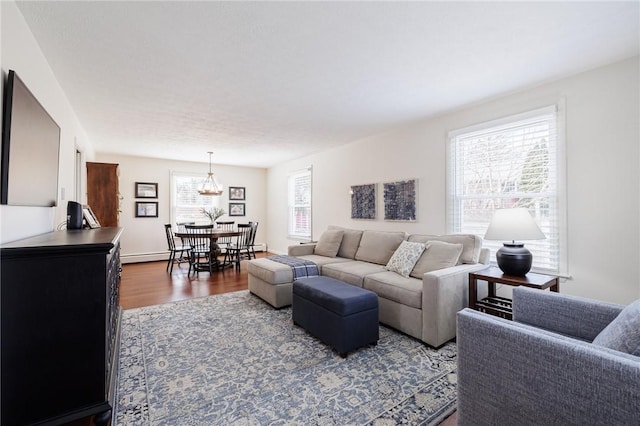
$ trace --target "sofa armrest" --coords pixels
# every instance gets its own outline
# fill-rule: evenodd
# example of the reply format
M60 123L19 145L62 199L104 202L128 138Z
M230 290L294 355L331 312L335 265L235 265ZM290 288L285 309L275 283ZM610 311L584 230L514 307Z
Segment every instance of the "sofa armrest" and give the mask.
M501 424L535 425L548 424L636 424L640 414L640 358L518 323L468 309L457 314L458 380L458 425Z
M468 306L468 273L486 268L484 264L462 264L451 267L424 273L422 281L422 340L434 347L438 347L455 337L456 329L456 313L462 309ZM487 290L486 283L479 283L478 294L486 294Z
M288 247L288 256L300 256L309 255L313 254L315 249L316 243L303 243L305 244L292 245Z
M591 342L620 312L624 307L620 305L558 293L536 290L524 287L516 287L513 291L513 320Z

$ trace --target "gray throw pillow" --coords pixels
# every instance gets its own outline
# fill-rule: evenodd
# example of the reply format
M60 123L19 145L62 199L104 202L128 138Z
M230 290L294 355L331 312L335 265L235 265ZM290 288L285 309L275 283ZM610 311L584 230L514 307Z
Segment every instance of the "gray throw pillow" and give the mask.
M463 250L463 244L456 244L439 241L427 241L426 248L422 255L417 262L410 274L411 277L422 279L424 273L455 266L457 264Z
M640 298L623 309L617 317L606 327L599 333L593 341L593 344L598 345L637 356L640 356Z
M336 257L342 241L343 235L343 230L327 230L322 234L317 243L314 250L314 254L323 256L332 257Z

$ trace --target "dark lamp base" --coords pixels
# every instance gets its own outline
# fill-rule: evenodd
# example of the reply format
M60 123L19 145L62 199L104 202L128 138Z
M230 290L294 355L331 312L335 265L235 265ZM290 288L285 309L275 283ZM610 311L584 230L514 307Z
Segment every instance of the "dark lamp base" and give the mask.
M532 255L530 251L524 247L524 244L520 243L503 243L503 246L496 252L496 257L499 268L507 275L523 277L530 271L532 264Z

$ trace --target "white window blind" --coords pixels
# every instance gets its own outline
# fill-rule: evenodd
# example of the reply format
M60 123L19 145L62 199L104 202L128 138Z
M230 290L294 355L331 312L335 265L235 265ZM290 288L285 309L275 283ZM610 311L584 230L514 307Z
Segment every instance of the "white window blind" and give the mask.
M312 233L311 229L312 207L312 169L310 167L305 169L297 171L289 175L288 182L288 237L298 239L310 240Z
M173 224L188 222L196 222L196 224L209 224L209 219L202 212L203 207L208 210L214 207L220 207L220 196L202 196L198 192L207 175L184 172L171 172L171 219Z
M519 207L527 208L545 235L546 240L526 241L526 247L533 253L533 266L535 270L557 273L566 272L565 223L563 216L565 210L564 181L564 145L560 130L562 121L559 106L549 107L456 131L449 133L448 166L448 227L450 232L475 234L483 237L495 209ZM491 249L494 262L496 249L502 246L502 241L484 241L483 246Z

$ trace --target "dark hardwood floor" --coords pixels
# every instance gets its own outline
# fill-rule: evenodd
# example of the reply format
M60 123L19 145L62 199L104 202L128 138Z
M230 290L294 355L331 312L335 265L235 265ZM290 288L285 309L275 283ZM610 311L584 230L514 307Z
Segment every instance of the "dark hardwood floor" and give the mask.
M242 261L240 273L233 268L229 268L215 273L203 272L195 276L187 277L188 264L175 265L171 275L166 270L166 262L155 262L128 264L123 265L122 279L120 290L120 304L123 309L129 309L206 296L248 289L247 266L246 261ZM453 426L457 423L455 413L443 421L440 426ZM258 258L271 255L260 251L257 255Z

